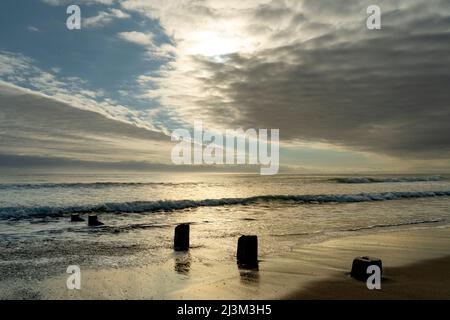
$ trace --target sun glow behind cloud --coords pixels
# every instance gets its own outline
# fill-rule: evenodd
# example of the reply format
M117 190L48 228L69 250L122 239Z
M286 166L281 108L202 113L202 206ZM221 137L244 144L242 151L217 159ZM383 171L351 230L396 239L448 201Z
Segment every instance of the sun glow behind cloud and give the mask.
M243 35L244 33L239 30L240 26L236 24L234 25L228 25L224 27L208 26L201 30L195 31L188 35L185 47L180 49L184 49L188 55L200 55L208 57L218 57L238 52L242 54L250 51L255 47L252 39Z
M239 51L240 47L239 41L235 38L221 36L214 32L208 31L204 31L192 34L193 44L188 51L189 54L198 54L208 56L218 56L233 53Z

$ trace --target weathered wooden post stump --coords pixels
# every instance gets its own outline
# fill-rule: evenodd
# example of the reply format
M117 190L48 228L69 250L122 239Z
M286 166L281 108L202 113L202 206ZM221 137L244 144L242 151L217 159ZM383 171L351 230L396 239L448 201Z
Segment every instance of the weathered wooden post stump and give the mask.
M102 222L98 221L98 219L97 215L89 215L88 218L88 226L98 226L105 225Z
M247 267L257 267L258 263L258 241L256 235L251 235L247 236L245 235L238 238L237 258L237 262L240 266Z
M357 280L366 281L370 275L370 274L367 273L367 268L372 265L375 265L379 267L382 274L382 263L381 259L372 257L364 256L360 257L357 257L353 260L351 272L351 276Z
M79 222L86 221L82 218L81 218L79 214L71 214L71 222Z
M177 251L188 251L189 249L189 243L190 225L188 224L182 224L177 226L176 226L175 230L174 241L174 250Z

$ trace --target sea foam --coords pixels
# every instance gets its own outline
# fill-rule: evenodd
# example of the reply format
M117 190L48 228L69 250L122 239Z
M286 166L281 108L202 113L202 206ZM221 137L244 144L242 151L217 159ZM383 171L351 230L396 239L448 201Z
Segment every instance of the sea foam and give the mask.
M437 181L441 181L443 177L439 176L425 176L421 177L351 177L339 178L333 179L340 183L388 183L409 182L418 182Z
M60 207L51 207L47 206L37 207L0 207L0 219L27 219L32 218L59 217L73 213L87 213L91 212L102 213L149 213L161 211L170 211L201 207L211 207L237 205L245 205L272 202L289 202L295 204L314 204L337 203L350 203L393 200L419 198L444 197L450 196L450 190L448 191L425 191L370 193L348 194L308 195L265 195L242 198L226 198L195 200L176 200L144 201L113 203L107 203L95 205L91 205Z

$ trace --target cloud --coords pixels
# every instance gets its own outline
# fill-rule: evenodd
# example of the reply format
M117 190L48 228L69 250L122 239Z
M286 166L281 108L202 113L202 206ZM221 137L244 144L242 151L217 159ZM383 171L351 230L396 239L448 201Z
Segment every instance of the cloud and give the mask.
M144 33L135 31L132 31L128 32L122 32L118 34L119 38L120 38L128 42L143 46L151 46L153 45L153 41L154 35L151 33Z
M406 159L448 159L450 152L450 92L447 87L450 82L450 5L449 1L433 0L426 3L414 0L376 1L328 1L322 0L282 1L164 1L125 0L121 7L158 20L176 44L176 58L154 75L145 74L137 79L143 87L148 86L147 97L159 100L173 119L190 123L201 117L210 127L280 128L280 137L286 143L324 143L337 147ZM376 31L366 29L367 5L378 4L382 9L382 30Z
M44 3L55 6L70 5L72 4L83 5L111 5L118 1L116 0L79 0L75 1L76 3L72 0L42 0Z
M121 10L113 8L112 8L107 11L100 11L96 16L85 18L82 20L83 26L87 28L94 27L101 27L106 25L110 23L116 19L125 19L130 18L130 15L126 13Z
M120 121L113 120L98 113L73 107L69 104L39 93L2 82L0 82L0 150L3 155L52 158L81 161L108 162L123 162L132 161L148 163L170 163L171 142L169 137L163 134Z
M79 160L56 157L26 156L16 155L10 155L0 154L0 172L5 175L12 170L19 170L22 172L31 172L36 171L40 173L48 171L53 172L60 170L65 172L70 171L80 171L84 172L92 170L96 172L103 171L136 171L140 172L145 171L170 172L213 172L258 173L260 169L255 165L245 165L235 166L217 165L213 166L209 165L198 165L194 166L188 165L177 165L161 163L153 163L146 161L97 161ZM285 173L291 168L286 168Z
M27 87L52 97L54 99L69 104L74 107L85 110L96 112L114 120L130 123L144 128L153 129L152 125L147 120L147 112L134 110L127 106L120 105L115 101L104 96L103 90L87 89L88 85L85 80L75 77L66 77L60 76L58 70L53 71L53 73L48 72L34 66L34 60L21 54L13 53L4 51L0 51L0 78L6 82L16 84L22 87Z
M226 166L196 165L174 165L171 160L171 152L174 145L169 136L127 123L110 119L98 113L77 108L48 96L26 89L0 81L0 171L5 172L12 170L36 170L40 172L44 170L96 170L140 170L180 172L256 172L260 169L256 165Z
M397 164L426 169L427 165L443 168L449 165L450 145L449 122L450 116L448 84L450 75L450 2L443 0L431 0L425 3L418 0L282 0L228 0L178 0L170 1L148 0L84 0L80 4L115 5L123 15L141 15L138 28L117 33L117 38L135 45L144 52L146 60L159 59L164 63L146 63L148 70L143 67L132 86L120 91L121 95L161 105L158 112L163 112L168 126L189 126L196 119L202 119L208 128L279 128L283 145L296 150L323 144L329 152L349 151L366 155L372 159L394 159ZM110 99L102 89L90 87L83 79L64 77L64 72L40 70L29 57L9 52L0 52L0 79L39 91L57 101L85 111L94 112L109 119L153 131L151 113L139 111ZM382 29L375 31L366 30L367 5L378 4L382 10ZM101 26L119 17L118 9L102 9L97 16L89 18L92 26ZM50 4L57 5L72 4L64 0L44 0ZM296 152L290 161L295 164ZM145 31L149 25L152 31Z
M32 32L38 32L41 31L37 28L33 26L28 26L27 29Z
M135 31L129 31L127 32L120 32L117 36L121 39L128 42L141 46L146 49L146 53L148 58L155 59L170 60L174 58L175 52L175 48L171 44L167 43L156 44L155 39L154 41L155 35L152 33L146 33Z

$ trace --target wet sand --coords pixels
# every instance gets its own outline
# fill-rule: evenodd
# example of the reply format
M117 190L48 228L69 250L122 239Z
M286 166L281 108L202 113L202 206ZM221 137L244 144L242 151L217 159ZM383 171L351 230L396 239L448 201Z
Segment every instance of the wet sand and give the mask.
M450 228L434 228L403 231L396 231L346 237L298 247L288 252L262 257L259 266L259 270L242 270L237 267L233 257L228 260L219 262L209 259L220 252L202 247L191 249L189 253L173 253L173 259L156 265L143 266L136 268L94 269L82 269L81 290L67 290L66 285L67 274L61 269L61 275L33 283L12 281L1 281L2 292L0 298L55 299L393 299L428 299L435 298L450 299ZM383 278L381 290L368 290L364 282L355 281L348 275L354 256L369 255L383 259Z
M450 256L428 260L400 267L391 267L385 269L386 276L383 277L381 290L368 290L362 283L358 283L349 277L348 278L336 276L322 281L318 281L310 284L298 291L287 296L286 299L395 299L450 299Z
M286 296L287 299L450 299L450 231L447 227L442 229L430 229L401 232L386 233L375 235L352 237L322 243L316 247L318 254L328 252L332 253L334 257L331 261L325 261L321 269L328 268L335 270L326 279L316 280L306 284L293 293ZM383 276L380 290L368 290L364 282L356 281L347 274L351 266L352 256L370 255L382 258L383 264Z

